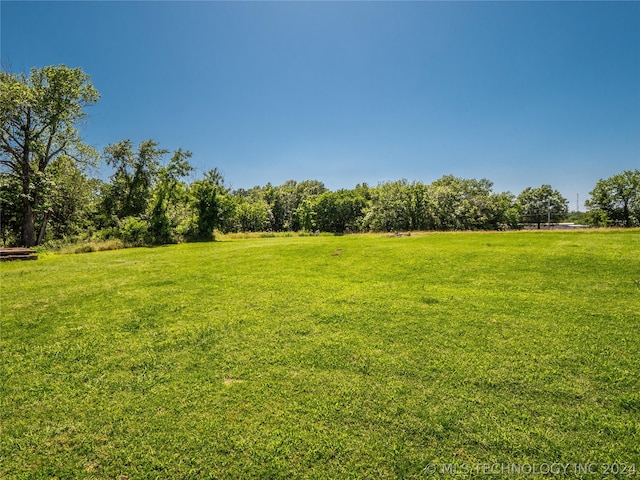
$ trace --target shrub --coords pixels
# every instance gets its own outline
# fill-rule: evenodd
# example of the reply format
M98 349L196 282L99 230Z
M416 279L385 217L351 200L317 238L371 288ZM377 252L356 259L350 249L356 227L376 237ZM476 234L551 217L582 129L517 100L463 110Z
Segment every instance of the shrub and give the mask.
M148 233L149 230L147 222L136 217L125 217L120 223L120 236L125 245L138 246L144 245L147 241Z

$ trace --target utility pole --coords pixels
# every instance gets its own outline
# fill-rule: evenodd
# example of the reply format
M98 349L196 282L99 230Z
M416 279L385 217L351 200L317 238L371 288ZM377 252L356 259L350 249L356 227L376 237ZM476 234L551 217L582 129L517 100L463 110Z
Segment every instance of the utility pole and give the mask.
M579 194L580 193L576 194L576 211L579 212L580 212L579 205Z
M548 199L548 227L549 231L551 229L550 216L550 211L551 201L549 197Z

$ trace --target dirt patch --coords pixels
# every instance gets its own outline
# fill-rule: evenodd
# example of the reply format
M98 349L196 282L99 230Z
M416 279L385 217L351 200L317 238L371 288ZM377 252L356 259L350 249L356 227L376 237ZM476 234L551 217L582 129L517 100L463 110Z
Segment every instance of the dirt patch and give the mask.
M223 383L226 385L230 385L236 383L242 383L245 381L241 379L228 378L224 378Z

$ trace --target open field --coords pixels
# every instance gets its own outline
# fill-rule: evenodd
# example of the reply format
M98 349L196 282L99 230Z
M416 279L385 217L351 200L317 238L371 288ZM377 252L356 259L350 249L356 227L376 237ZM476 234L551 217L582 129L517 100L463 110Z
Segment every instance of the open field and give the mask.
M640 230L620 231L421 234L403 238L380 235L261 238L71 255L47 255L36 261L1 264L1 392L0 477L5 479L84 478L108 479L265 478L444 478L447 465L506 464L570 464L567 472L554 478L600 478L607 463L620 465L608 478L637 478L630 467L640 468ZM600 474L574 474L577 464L593 464ZM489 478L493 475L459 473L455 478ZM531 475L497 475L493 478L536 478Z

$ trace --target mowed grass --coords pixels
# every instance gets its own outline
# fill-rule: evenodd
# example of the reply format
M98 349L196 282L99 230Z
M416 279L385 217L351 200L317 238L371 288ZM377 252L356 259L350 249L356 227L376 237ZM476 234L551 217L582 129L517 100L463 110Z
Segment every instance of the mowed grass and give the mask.
M32 479L361 478L441 478L441 464L626 463L640 469L640 230L621 231L417 234L407 237L368 235L247 239L72 255L48 255L35 262L1 264L1 392L0 477Z

